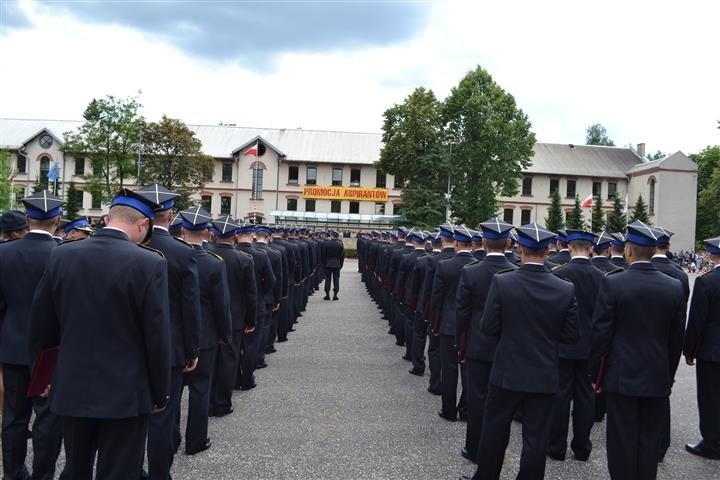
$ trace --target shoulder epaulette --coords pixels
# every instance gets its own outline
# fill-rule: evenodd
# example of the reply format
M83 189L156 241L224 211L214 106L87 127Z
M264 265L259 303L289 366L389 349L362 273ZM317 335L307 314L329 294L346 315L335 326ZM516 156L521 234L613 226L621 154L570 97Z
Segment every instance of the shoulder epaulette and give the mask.
M240 253L250 258L251 259L253 258L252 255L242 250L236 250Z
M559 269L563 267L568 264L562 265L564 264L561 264L557 265L551 268L551 271L554 271Z
M624 269L618 268L617 269L609 271L604 274L605 277L618 273L624 271Z
M261 253L267 255L269 254L263 249L261 248L257 248L256 246L255 250L259 252L263 252Z
M163 258L165 257L163 253L159 250L152 248L142 244L138 244L138 246L144 249L155 253L159 255Z
M480 261L476 259L464 265L463 268L464 269L470 266L480 263Z
M193 248L192 245L191 245L182 239L177 237L171 237L173 238L177 241L180 242L185 245L189 247L189 248Z
M506 274L504 273L512 272L516 271L516 269L505 269L503 270L497 271L495 275Z
M218 260L222 262L223 260L223 258L218 255L217 254L210 251L205 251L212 256L213 256L218 259Z
M707 276L715 271L715 269L711 269L699 275L701 277Z
M75 239L73 240L64 240L56 246L60 246L76 242L82 239Z

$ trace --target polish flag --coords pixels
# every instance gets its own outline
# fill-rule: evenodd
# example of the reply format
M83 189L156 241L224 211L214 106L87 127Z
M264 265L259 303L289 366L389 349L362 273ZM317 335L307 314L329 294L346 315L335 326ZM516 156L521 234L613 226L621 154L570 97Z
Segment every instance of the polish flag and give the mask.
M258 154L258 152L259 142L255 142L257 143L249 149L244 153L244 156L257 156Z
M581 206L584 208L592 207L593 205L593 197L591 193L582 203Z

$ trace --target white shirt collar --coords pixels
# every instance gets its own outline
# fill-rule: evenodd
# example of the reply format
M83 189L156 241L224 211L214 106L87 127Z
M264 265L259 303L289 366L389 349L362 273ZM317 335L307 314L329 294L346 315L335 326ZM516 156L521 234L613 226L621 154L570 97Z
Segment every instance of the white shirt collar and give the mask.
M467 249L464 249L459 251L455 252L457 253L471 253L469 254L473 253L471 251Z
M504 257L506 256L502 253L494 252L491 252L487 253L487 256L497 256Z
M651 264L651 262L649 261L634 261L636 262L632 262L631 265L640 264Z
M668 258L666 254L655 254L651 257L654 258Z
M169 232L168 228L158 225L153 225L153 228L163 230L167 232Z
M572 256L571 259L584 259L588 260L591 259L587 256L577 255L579 256Z
M531 262L526 262L522 264L525 265L536 265L543 266L545 265L541 263Z
M53 237L53 234L44 230L38 229L33 229L28 232L30 233L34 233L47 235Z

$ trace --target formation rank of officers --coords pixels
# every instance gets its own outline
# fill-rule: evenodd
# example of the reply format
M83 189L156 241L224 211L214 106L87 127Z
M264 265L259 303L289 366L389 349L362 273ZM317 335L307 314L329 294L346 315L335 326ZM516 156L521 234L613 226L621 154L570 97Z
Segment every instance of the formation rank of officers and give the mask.
M517 479L544 479L547 457L563 462L569 452L577 462L592 458L591 430L595 422L606 422L608 471L613 480L653 480L670 444L670 394L681 355L696 368L701 442L685 445L688 453L720 460L720 271L714 269L696 280L686 326L686 314L689 291L687 274L669 259L672 232L637 221L628 225L625 234L576 230L550 231L534 222L517 228L494 217L474 229L446 224L431 232L405 228L362 235L358 240L359 269L368 291L391 326L389 330L411 364L409 373L423 378L429 368L428 392L441 398L439 416L448 422L467 421L466 434L461 456L478 465L472 480L500 479L513 419L522 423L522 451ZM714 265L720 265L720 237L704 241Z
M327 275L326 293L334 277L334 299L338 298L337 274L345 256L336 232L316 235L307 228L266 226L238 222L229 215L214 219L200 206L174 213L176 195L158 184L134 190L122 189L112 200L106 225L94 232L86 218L61 220L63 200L44 190L22 200L26 211L6 211L0 219L4 242L0 244L0 355L4 384L2 433L3 479L55 479L57 460L64 444L66 462L59 476L63 479L170 479L174 456L182 445L189 456L211 448L207 417L222 417L234 412L233 391L256 388L255 370L267 367L266 356L277 351L276 344L286 342L322 279ZM181 395L188 388L187 422L183 431L180 425ZM29 438L33 445L32 465L26 464ZM43 375L53 380L48 384L35 385Z

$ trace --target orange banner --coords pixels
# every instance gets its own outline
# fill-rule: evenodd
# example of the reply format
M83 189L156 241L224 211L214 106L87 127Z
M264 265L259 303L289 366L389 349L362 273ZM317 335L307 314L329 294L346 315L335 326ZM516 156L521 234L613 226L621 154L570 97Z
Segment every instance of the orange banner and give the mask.
M313 199L349 200L360 201L387 202L389 197L388 189L380 188L341 187L337 186L305 186L303 189L303 197Z

